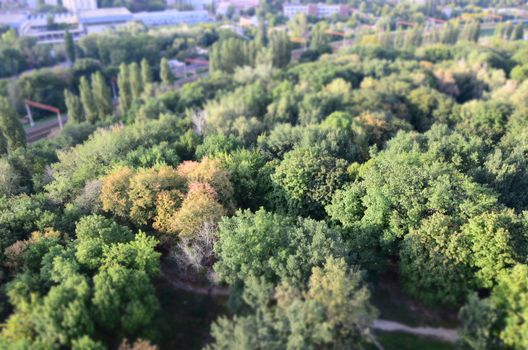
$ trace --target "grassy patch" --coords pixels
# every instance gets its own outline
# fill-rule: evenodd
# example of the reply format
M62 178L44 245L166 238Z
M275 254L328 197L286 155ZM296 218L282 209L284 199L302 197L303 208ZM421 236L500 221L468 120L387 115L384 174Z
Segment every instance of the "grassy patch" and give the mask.
M371 302L377 307L380 312L379 318L399 322L412 327L422 326L452 328L456 328L458 325L457 308L450 309L426 305L404 293L399 283L397 274L388 272L380 276L379 280L373 283L373 288L371 298Z
M428 338L421 337L409 334L396 332L376 332L376 336L378 341L383 347L384 350L450 350L456 347L452 344L451 344Z
M34 119L35 125L34 127L38 127L43 124L48 123L48 122L57 120L57 115L55 114L52 114L41 117L38 117ZM33 128L28 123L23 125L25 129L29 129Z
M161 337L157 343L160 349L201 349L210 339L210 324L219 316L226 313L225 300L214 298L204 295L195 294L183 291L175 290L165 281L160 281L157 287L159 300L161 307L160 317L157 321L157 328Z

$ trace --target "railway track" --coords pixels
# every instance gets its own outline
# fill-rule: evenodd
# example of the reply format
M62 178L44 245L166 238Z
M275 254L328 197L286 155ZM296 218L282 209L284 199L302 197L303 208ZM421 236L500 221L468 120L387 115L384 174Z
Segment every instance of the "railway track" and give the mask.
M59 128L58 120L53 120L46 122L31 128L26 129L26 138L28 143L32 143L37 141L48 136L51 132ZM62 119L63 124L65 124L67 120L67 116L63 116Z

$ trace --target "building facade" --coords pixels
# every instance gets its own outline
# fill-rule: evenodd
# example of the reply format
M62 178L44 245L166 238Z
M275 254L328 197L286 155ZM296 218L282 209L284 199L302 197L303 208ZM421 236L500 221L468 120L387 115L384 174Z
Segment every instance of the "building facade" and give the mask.
M222 15L226 15L232 8L234 11L234 13L239 13L242 11L247 11L258 6L259 2L258 0L224 0L216 3L216 13Z
M142 12L133 14L133 19L144 24L145 26L150 27L166 26L184 24L194 24L207 22L211 21L207 11L189 11L167 10L168 11L148 12Z
M130 21L134 20L134 17L128 9L124 7L118 7L116 8L104 8L89 10L83 10L78 12L79 22L85 27L86 33L97 33L112 29L116 29L126 25Z
M154 12L145 12L133 14L126 7L113 8L85 9L74 12L54 14L51 27L47 15L29 15L25 13L0 13L0 25L4 25L14 29L22 36L32 37L36 39L38 44L58 44L64 42L65 31L68 30L75 40L80 38L87 34L102 32L108 30L118 29L134 22L140 22L149 27L204 23L211 20L207 11L181 11L173 10Z
M340 4L333 4L315 3L313 4L285 4L283 8L283 13L286 17L291 18L295 16L300 13L304 13L306 15L320 18L324 18L331 17L335 15L344 16L348 16L351 14L351 10L348 6Z
M29 37L35 38L39 44L56 44L64 42L65 30L67 29L75 40L83 36L85 33L84 27L80 24L77 15L70 13L62 13L53 16L53 22L58 28L50 28L48 24L48 17L45 15L27 16L26 19L18 29L19 35Z
M169 8L178 8L183 6L187 6L192 7L193 10L207 10L208 8L212 8L213 4L213 0L166 0L166 3Z
M69 10L71 12L75 13L82 10L92 10L97 9L97 0L63 0L63 6Z

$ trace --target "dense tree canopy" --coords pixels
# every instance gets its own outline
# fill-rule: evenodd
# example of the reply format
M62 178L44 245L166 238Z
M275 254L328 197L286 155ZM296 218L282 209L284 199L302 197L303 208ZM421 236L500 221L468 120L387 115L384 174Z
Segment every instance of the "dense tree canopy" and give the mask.
M145 349L206 346L212 349L366 349L393 339L371 325L381 311L382 319L393 317L384 293L410 309L428 321L436 306L444 309L440 318L460 309L460 346L475 349L526 349L528 239L528 121L528 44L521 40L525 29L506 14L490 37L485 6L511 7L519 5L511 0L449 3L454 20L447 19L445 3L427 0L424 4L349 1L353 15L322 18L300 14L289 19L279 14L280 3L263 2L255 14L259 25L232 29L231 22L254 12L228 13L220 23L147 29L139 24L82 37L51 48L7 31L0 37L0 77L12 76L0 84L0 211L0 349ZM69 117L64 129L36 142L31 131L26 141L24 98L55 106ZM175 74L173 61L194 62L209 60L209 67L187 64L183 75ZM137 11L156 8L136 1L119 3ZM74 64L22 72L67 60ZM51 116L35 111L35 121ZM103 0L100 7L120 4ZM449 21L440 25L430 17Z

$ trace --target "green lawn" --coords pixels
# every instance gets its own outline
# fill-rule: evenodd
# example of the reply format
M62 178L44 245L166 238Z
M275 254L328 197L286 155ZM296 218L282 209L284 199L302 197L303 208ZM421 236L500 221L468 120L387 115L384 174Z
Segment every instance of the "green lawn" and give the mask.
M53 120L57 120L57 116L56 114L53 114L42 117L38 117L37 119L34 119L35 123L35 127L36 127L42 124ZM31 128L29 124L29 123L25 124L24 123L24 128L27 129Z
M494 35L495 33L495 29L481 29L480 32L480 37L489 37Z
M371 302L377 307L380 312L379 318L399 322L412 327L422 326L452 328L458 327L459 323L457 315L457 308L448 309L424 304L417 300L408 296L402 290L398 281L397 273L385 273L376 281L372 282L372 289Z
M226 313L226 301L221 298L214 298L204 295L195 294L183 291L175 290L164 280L160 280L157 284L158 296L161 306L160 318L157 321L158 332L161 336L156 343L160 349L202 349L205 344L210 340L210 324L219 316Z
M384 350L446 350L455 349L454 345L428 338L425 338L408 334L395 332L380 332L376 334L378 342L382 345Z

